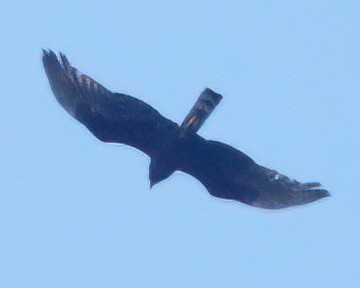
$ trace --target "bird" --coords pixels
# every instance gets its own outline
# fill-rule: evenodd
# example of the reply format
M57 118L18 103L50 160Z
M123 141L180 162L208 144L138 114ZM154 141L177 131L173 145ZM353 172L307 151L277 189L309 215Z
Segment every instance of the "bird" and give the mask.
M331 195L318 181L302 183L258 164L250 157L230 145L201 137L198 132L205 121L222 99L222 95L208 88L203 91L189 113L180 125L166 118L151 106L139 99L125 94L113 92L88 76L79 72L69 61L63 53L55 54L51 49L43 50L42 58L44 68L52 91L59 104L74 118L86 126L95 137L106 143L117 143L129 145L145 153L150 157L149 174L150 188L167 178L175 172L179 171L192 176L202 183L210 194L218 198L237 201L253 207L272 210L306 204Z

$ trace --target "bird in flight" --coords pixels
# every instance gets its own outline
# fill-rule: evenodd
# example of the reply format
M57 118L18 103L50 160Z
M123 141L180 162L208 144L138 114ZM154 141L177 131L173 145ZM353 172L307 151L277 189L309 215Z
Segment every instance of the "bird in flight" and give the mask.
M52 50L43 50L43 63L52 91L60 105L72 116L88 128L99 140L109 143L122 143L138 149L145 153L151 158L149 170L150 185L152 186L167 178L176 171L181 171L198 179L206 188L211 195L220 198L239 201L251 206L267 209L279 209L309 203L330 195L328 191L322 188L320 183L316 182L303 183L290 179L274 170L259 165L247 155L228 145L217 141L207 140L196 133L221 100L222 96L207 88L203 91L191 110L180 125L166 118L149 105L138 99L128 95L112 92L88 76L80 73L61 52L58 57Z

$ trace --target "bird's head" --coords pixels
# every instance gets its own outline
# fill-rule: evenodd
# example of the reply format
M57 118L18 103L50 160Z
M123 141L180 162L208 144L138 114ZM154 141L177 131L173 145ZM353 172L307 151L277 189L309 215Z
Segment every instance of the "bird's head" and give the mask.
M149 172L150 188L151 188L156 184L169 177L175 170L167 161L161 161L152 159L150 163Z

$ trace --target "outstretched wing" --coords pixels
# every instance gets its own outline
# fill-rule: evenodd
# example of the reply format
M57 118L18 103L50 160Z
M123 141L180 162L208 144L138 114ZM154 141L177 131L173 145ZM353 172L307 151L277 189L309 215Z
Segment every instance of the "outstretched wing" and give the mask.
M295 180L292 180L276 171L268 169L257 164L249 157L243 153L230 146L220 142L205 140L199 137L197 141L193 141L190 149L186 148L185 155L179 165L179 170L191 175L198 179L207 189L211 195L221 198L236 200L252 206L269 209L279 209L309 203L330 195L328 191L321 189L320 183L301 183Z
M57 100L68 113L83 124L99 139L105 142L123 143L136 148L146 153L150 156L160 147L163 140L170 133L177 129L178 125L167 119L149 105L133 97L126 95L112 92L107 89L88 76L78 73L77 69L71 66L65 56L60 53L59 59L52 50L48 51L43 50L43 64L53 92Z

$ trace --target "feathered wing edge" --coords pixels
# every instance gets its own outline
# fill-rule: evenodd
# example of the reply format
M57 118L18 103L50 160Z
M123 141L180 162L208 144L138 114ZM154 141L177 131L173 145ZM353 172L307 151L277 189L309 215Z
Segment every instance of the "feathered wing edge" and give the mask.
M180 166L178 170L186 173L198 179L206 188L211 195L219 198L238 201L254 207L269 209L280 209L293 206L302 205L330 196L329 192L321 187L321 183L315 182L302 183L291 179L275 171L256 164L250 157L234 148L224 143L199 138L199 141L194 141L188 150L187 156L182 158Z
M259 183L258 187L259 191L258 198L251 203L252 206L269 209L278 209L310 203L330 196L330 194L327 190L322 188L320 182L308 182L302 183L294 179L292 179L275 171L256 164L257 166L255 170L258 175Z
M76 118L76 109L81 102L88 102L96 94L102 97L113 93L99 83L88 76L80 73L75 67L71 66L67 58L63 53L59 53L59 57L51 50L43 50L43 58L42 56L45 71L47 75L53 93L60 104L70 115Z
M79 73L75 67L71 66L64 54L60 53L59 57L52 51L43 50L43 64L54 95L63 108L72 116L83 124L100 140L106 142L126 144L142 151L150 156L155 153L164 138L178 128L177 124L164 117L157 111L149 105L138 99L124 94L114 93L107 89L89 76Z

